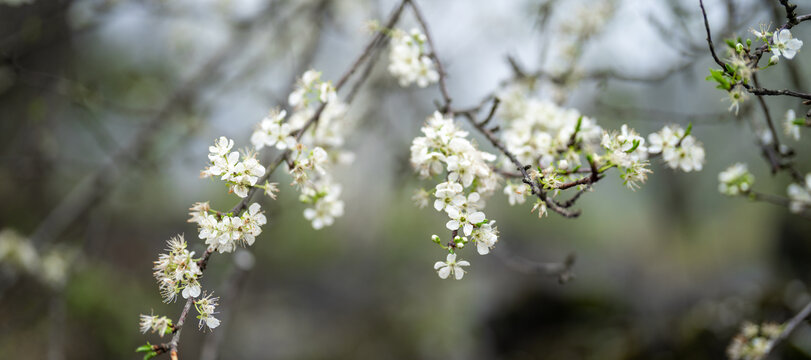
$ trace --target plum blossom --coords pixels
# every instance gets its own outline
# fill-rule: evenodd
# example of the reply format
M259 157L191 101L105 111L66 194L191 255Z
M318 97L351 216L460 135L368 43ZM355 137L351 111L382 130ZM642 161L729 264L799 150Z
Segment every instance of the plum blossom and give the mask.
M217 297L211 298L212 293L194 302L194 305L199 315L197 317L199 320L198 328L201 329L204 325L212 330L220 325L220 320L219 320L213 316L218 305L219 298Z
M171 334L173 327L172 320L165 316L157 316L153 314L148 315L140 314L140 331L144 334L151 330L153 334L154 333L158 333L159 336L162 337L167 334Z
M787 191L790 200L789 207L792 213L799 213L811 207L811 172L805 176L804 184L799 184L793 183L788 186Z
M700 171L703 167L705 156L703 145L692 135L685 135L685 131L681 127L673 125L674 126L666 126L658 132L650 134L648 138L650 143L648 150L651 154L661 153L663 158L669 167L675 169L680 169L685 172Z
M455 280L460 280L464 277L465 272L462 267L470 266L470 262L463 260L457 261L457 254L451 253L447 255L445 262L437 261L434 265L434 269L437 270L438 276L442 279L447 279L450 275L454 275Z
M219 137L213 146L209 147L210 152L208 156L210 165L200 173L204 177L211 177L218 176L229 185L231 191L242 198L247 197L250 188L255 185L260 177L264 175L266 171L256 158L256 154L251 152L243 155L241 162L239 152L234 151L230 151L233 146L233 141L224 137Z
M389 65L388 69L391 74L398 79L400 86L406 87L415 82L419 87L423 88L438 81L439 75L431 58L425 52L424 47L426 40L426 36L416 28L407 33L396 28L391 34L392 39L390 47Z
M718 177L719 183L719 192L726 195L733 196L746 193L750 190L754 180L754 176L749 172L746 164L742 163L736 163L720 173Z
M802 41L793 37L789 29L783 29L779 31L776 31L773 35L771 50L773 51L775 55L781 55L788 59L792 59L803 45Z
M251 137L251 142L257 150L261 150L264 146L275 146L278 150L293 149L297 142L296 138L292 135L294 132L290 124L285 122L286 111L282 110L274 110L266 117L262 119L257 128L253 133Z
M799 141L801 137L800 129L800 125L796 124L795 121L797 119L795 111L793 109L789 109L786 113L783 124L784 126L784 133L788 136L794 139L795 141Z
M446 224L446 227L450 230L456 230L461 227L465 236L469 236L473 230L474 226L484 221L486 218L484 213L480 211L472 212L472 213L465 210L461 210L454 206L447 206L445 210L450 219Z
M175 300L178 293L182 294L183 298L196 297L200 295L200 285L197 278L203 274L197 263L197 259L194 259L194 252L190 252L186 249L187 244L182 235L177 236L168 241L169 248L167 249L167 253L160 254L158 260L154 262L153 273L158 283L164 302L171 302Z

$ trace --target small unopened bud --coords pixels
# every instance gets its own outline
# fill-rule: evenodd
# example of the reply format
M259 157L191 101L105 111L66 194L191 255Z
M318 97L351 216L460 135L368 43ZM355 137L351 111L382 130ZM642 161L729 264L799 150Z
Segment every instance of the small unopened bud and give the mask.
M769 65L773 65L778 63L779 61L779 56L775 54L775 55L772 56L769 61Z
M737 52L739 53L743 52L744 48L743 44L739 43L737 43L735 47Z

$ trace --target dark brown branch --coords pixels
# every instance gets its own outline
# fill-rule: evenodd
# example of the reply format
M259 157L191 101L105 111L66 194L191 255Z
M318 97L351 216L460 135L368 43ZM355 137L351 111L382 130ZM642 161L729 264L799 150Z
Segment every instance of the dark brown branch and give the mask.
M811 313L811 301L784 325L783 330L778 337L773 340L765 352L761 357L761 359L767 359L772 350L784 340L795 330L798 325L808 318Z
M775 153L779 154L780 149L780 145L779 138L774 126L773 121L766 103L762 96L758 94L757 98L760 106L764 113L767 125L772 136L772 147ZM771 170L773 174L777 172L780 168L780 165L775 156L770 154L766 157L769 159L771 166ZM753 77L754 84L759 87L759 83L756 74L753 74L752 79ZM768 151L765 148L764 151Z
M194 301L194 297L189 297L186 302L180 316L175 324L177 329L173 336L172 340L169 344L170 350L170 356L172 360L177 360L178 356L178 352L177 349L183 325L184 325L186 317ZM208 258L205 258L206 262Z
M246 25L259 25L271 12L269 7L257 16L243 24L238 38L231 41L211 57L193 76L174 91L160 110L146 124L128 145L108 158L106 162L95 171L87 176L57 205L39 225L31 236L32 241L41 246L59 236L78 219L102 199L117 183L125 168L133 164L133 159L143 159L149 150L156 134L172 121L172 114L191 100L200 88L200 84L206 82L219 73L218 69L229 59L242 50L251 26Z
M796 11L797 5L792 4L787 0L779 0L780 4L785 8L786 12L786 18L788 19L788 23L793 26L799 24L797 17Z
M743 195L747 196L751 200L764 202L783 207L790 208L791 200L787 198L779 196L763 193L752 191L750 191ZM811 219L811 215L806 211L795 214L807 219Z
M508 267L513 270L521 273L555 277L561 283L565 283L574 278L573 268L576 258L574 254L569 254L563 262L557 262L549 263L532 261L505 251L502 247L497 250L493 250L493 254Z
M230 275L225 279L220 287L220 297L224 300L220 302L220 311L218 318L223 326L227 326L234 310L233 308L237 301L238 295L246 282L249 271L253 264L253 259L251 254L246 252L245 254L236 254ZM204 342L201 353L201 360L215 360L219 358L219 348L227 333L228 328L208 333ZM240 255L249 257L251 261L240 261Z
M775 90L757 87L745 86L748 92L754 95L763 96L763 95L770 96L789 96L798 98L806 100L811 100L811 94L798 92L796 91L785 89Z
M447 74L438 55L430 32L426 22L415 0L406 0L411 6L414 12L414 14L426 37L426 40L431 50L430 56L433 60L437 67L437 71L439 75L439 87L444 103L441 112L447 114L449 113L452 100L447 89L446 80Z
M493 100L492 106L487 116L480 124L480 126L484 127L485 126L491 121L495 114L500 103L500 99L496 97Z
M568 208L574 205L579 198L585 193L591 189L591 185L589 183L589 185L577 191L574 196L573 196L568 200L564 202L560 203L556 202L557 205L563 208Z
M714 60L719 66L726 71L726 64L722 61L720 59L716 53L713 43L712 39L706 11L704 7L703 0L699 0L701 9L702 11L703 19L707 35L707 42L711 53Z
M374 48L374 46L384 34L382 32L378 32L367 45L359 56L342 76L335 86L336 92L340 90L370 55ZM190 297L187 301L176 324L177 330L174 335L171 344L171 355L173 360L177 359L177 348L183 324L194 299ZM284 161L291 152L289 149L279 155L268 167L264 175L258 179L257 183L264 183ZM296 133L296 140L299 140L304 133L313 125L317 123L326 106L326 102L321 104L313 115ZM255 195L259 188L254 187L249 190L248 195L233 207L230 212L234 216L238 216L241 212L247 208L248 204ZM397 8L390 17L385 28L392 28L399 19L405 4L409 0L402 0ZM204 255L203 259L198 262L201 271L205 269L213 250L209 248Z

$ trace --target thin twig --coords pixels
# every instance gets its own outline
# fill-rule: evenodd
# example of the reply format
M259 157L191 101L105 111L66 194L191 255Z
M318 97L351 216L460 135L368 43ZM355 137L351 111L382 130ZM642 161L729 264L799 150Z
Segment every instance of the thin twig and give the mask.
M799 324L808 318L811 313L811 302L809 302L805 307L787 322L784 326L783 330L778 337L773 340L768 347L765 352L760 359L767 359L772 350L781 342L787 338L795 329Z
M374 49L374 45L385 34L378 32L367 45L359 56L342 76L335 86L336 92L340 90L369 56ZM170 343L172 360L177 360L177 349L183 324L194 299L190 297L187 301L176 323L177 329ZM284 161L291 151L288 149L279 155L267 168L265 174L256 183L264 183ZM296 133L296 140L299 140L304 133L314 124L317 123L326 106L326 103L322 103L313 115ZM260 188L252 187L249 191L247 196L234 206L229 212L235 215L237 215L247 208L248 204ZM391 28L397 23L407 0L402 0L398 7L392 14L387 23L386 28ZM213 251L209 248L202 259L197 263L201 271L205 270L206 266Z
M496 257L511 269L518 272L528 274L535 274L554 277L562 284L567 282L574 278L573 269L576 258L574 254L569 254L563 262L537 262L518 256L506 251L502 248L492 251Z
M440 60L432 37L426 22L415 0L406 0L413 9L415 17L420 25L426 37L426 40L431 50L430 56L436 65L439 76L439 87L444 103L441 112L447 114L449 113L452 100L447 88L446 81L447 74Z
M713 43L710 29L706 11L704 7L703 0L699 0L703 16L703 19L707 35L707 42L711 53L714 60L722 69L726 69L726 65L717 55Z

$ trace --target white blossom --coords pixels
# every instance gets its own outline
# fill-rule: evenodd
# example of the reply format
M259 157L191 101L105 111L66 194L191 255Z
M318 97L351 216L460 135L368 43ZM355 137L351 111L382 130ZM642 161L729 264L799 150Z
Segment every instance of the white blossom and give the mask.
M453 252L447 255L445 262L437 261L434 265L434 269L437 270L438 274L441 279L447 279L450 275L454 275L455 280L460 280L464 277L465 272L462 267L468 266L471 264L469 262L464 260L458 261L456 260L457 256Z
M341 191L341 187L336 184L331 184L324 187L321 194L316 194L317 196L309 198L316 198L312 207L305 209L303 214L306 219L311 221L313 228L317 230L321 229L326 226L331 226L334 222L335 218L343 216L344 212L344 203L339 198Z
M459 194L464 190L461 184L454 182L448 181L439 184L436 186L435 195L436 199L434 202L434 208L438 211L443 211L446 207L451 205L455 197L460 195Z
M412 29L410 34L396 28L392 33L391 37L390 54L389 59L390 63L388 69L391 74L398 79L400 85L404 87L408 86L413 83L417 83L419 87L424 88L431 84L436 83L439 79L439 74L432 59L424 52L424 45L426 40L425 35L416 29Z
M754 180L754 176L749 172L746 164L742 163L736 163L720 173L718 177L719 183L719 192L726 195L733 196L746 193L750 190Z
M295 108L305 108L309 106L312 101L317 100L324 103L335 101L337 97L336 91L334 87L330 82L321 80L321 72L312 69L305 72L298 81L294 90L288 97L288 103Z
M285 122L286 111L282 110L274 110L266 117L262 119L257 128L253 133L251 137L251 142L257 150L261 150L265 146L274 146L280 150L290 149L294 148L297 142L294 136L292 136L293 130L290 124Z
M201 329L205 325L211 330L212 330L220 325L220 321L213 316L216 312L216 308L219 299L218 297L212 298L209 293L208 295L194 302L195 308L198 312L197 318L199 319L198 328Z
M172 320L164 316L157 316L153 314L149 315L140 314L140 329L141 333L146 333L151 330L153 334L154 333L158 333L159 336L162 337L167 334L171 334L172 330Z
M261 226L267 222L266 216L260 211L261 207L257 202L249 205L247 210L240 217L231 216L224 214L208 214L204 216L197 212L192 212L192 218L188 221L197 223L199 227L199 238L204 240L206 245L220 253L231 252L235 249L237 245L249 246L253 244L257 236L261 234Z
M773 34L773 43L770 49L777 55L781 55L788 59L792 59L803 45L802 41L792 37L791 31L787 29L784 29L777 31Z
M30 273L35 273L40 263L40 258L38 253L30 240L24 237L14 230L10 229L3 229L0 233L0 263L5 264L11 264L16 268L21 269Z
M250 187L254 186L260 177L264 175L266 171L256 158L256 154L251 152L243 155L240 162L240 156L239 152L229 152L233 146L233 140L222 137L216 140L214 145L209 148L210 153L208 156L211 165L202 171L201 176L208 177L219 176L221 180L226 181L231 191L242 198L247 197Z
M734 86L733 89L728 92L728 96L729 96L727 100L731 103L728 109L731 113L734 110L735 115L737 116L739 112L740 106L748 97L747 93L744 90L742 86Z
M705 153L702 144L692 135L685 135L685 132L680 126L666 126L657 133L650 134L648 138L650 142L649 152L653 154L657 153L661 153L663 158L669 167L675 169L679 168L686 172L702 170L705 157Z
M795 111L793 109L789 109L786 113L783 124L784 124L784 133L788 136L792 138L796 141L799 141L801 137L800 129L800 125L793 123L797 119Z
M485 215L482 211L470 212L458 208L455 206L447 206L445 210L450 219L446 224L447 229L452 230L456 230L461 227L465 236L469 236L473 230L474 226L484 221L485 219Z
M771 323L765 323L759 326L749 322L745 322L741 327L739 334L734 337L727 349L727 354L730 360L762 360L764 356L772 349L777 338L781 336L783 332L784 326L779 324Z
M525 201L525 196L530 192L529 185L522 183L518 183L508 182L504 189L504 194L508 196L508 201L511 206L517 204L523 204Z
M805 178L804 184L799 184L793 183L788 186L787 191L790 201L789 209L794 213L799 213L811 207L811 173L808 173Z
M421 209L429 205L430 199L430 193L424 189L421 188L416 190L411 198L415 205Z
M194 252L190 252L186 249L187 244L182 235L169 239L167 253L160 254L158 260L154 262L153 273L158 283L164 302L169 302L174 301L179 293L185 298L196 297L200 295L200 286L197 278L203 274L197 263L198 259L194 259Z
M472 232L471 239L477 244L477 250L480 255L484 255L488 254L498 241L498 229L492 226L496 221L492 221L484 224Z

